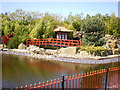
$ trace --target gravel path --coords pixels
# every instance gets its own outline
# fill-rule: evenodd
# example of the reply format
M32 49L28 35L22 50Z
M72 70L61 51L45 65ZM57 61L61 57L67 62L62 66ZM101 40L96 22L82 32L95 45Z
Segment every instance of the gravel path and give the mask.
M67 62L78 63L91 64L104 64L114 62L119 62L120 60L120 56L111 58L103 59L99 60L93 59L84 59L72 58L58 57L51 55L46 55L34 54L24 53L12 51L0 51L0 53L6 54L10 54L19 55L31 57L43 59L49 60L62 61Z

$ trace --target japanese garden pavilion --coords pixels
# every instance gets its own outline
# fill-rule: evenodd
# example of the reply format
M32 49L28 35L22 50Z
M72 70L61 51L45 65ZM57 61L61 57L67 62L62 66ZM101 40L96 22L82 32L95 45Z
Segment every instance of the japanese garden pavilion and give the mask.
M62 26L56 26L58 27L53 30L56 34L56 38L59 39L66 39L67 41L68 37L68 33L73 32L73 30L69 30Z

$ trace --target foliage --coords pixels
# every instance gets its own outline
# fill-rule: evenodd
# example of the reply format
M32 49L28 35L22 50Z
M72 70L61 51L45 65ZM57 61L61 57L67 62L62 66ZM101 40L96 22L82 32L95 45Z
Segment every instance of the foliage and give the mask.
M7 44L9 40L10 39L6 36L2 36L2 44L8 45Z
M106 33L112 35L119 37L120 37L120 27L119 22L120 24L120 18L117 18L114 13L112 15L111 13L110 19L106 21Z
M83 23L82 26L82 30L84 33L83 41L84 43L82 44L87 45L91 45L100 46L104 44L104 40L101 38L104 37L105 33L105 28L104 23L101 18L93 17L91 18L86 18Z
M88 13L86 17L83 17L83 14L79 14L73 15L70 12L66 18L64 18L59 15L54 14L46 12L47 13L32 12L28 12L21 10L23 9L18 9L14 12L10 13L1 13L0 15L2 18L2 24L0 28L3 37L4 35L7 36L9 35L7 34L12 34L15 36L13 37L12 35L10 36L11 38L9 42L9 48L17 48L19 43L24 42L25 44L25 40L29 38L29 39L38 38L53 38L55 37L55 33L52 30L58 25L64 26L68 29L75 31L80 31L84 32L84 34L82 40L84 41L82 41L84 45L91 45L100 46L104 44L104 41L102 37L104 37L105 34L108 34L120 37L120 27L119 22L120 24L120 18L117 17L113 14L112 13L109 17L106 13L106 15L97 14L94 16L90 16ZM69 39L72 39L72 33L71 33L68 35ZM11 45L13 44L13 42L15 43L15 45ZM18 42L15 42L13 41L17 41ZM18 39L15 39L16 38Z
M94 52L101 53L103 51L107 51L109 49L102 47L104 46L100 46L96 47L92 45L93 46L81 46L80 49L81 51L85 51L89 53L90 54L96 53Z
M15 36L14 37L10 39L7 46L9 49L13 49L16 48L17 49L19 44L23 42L21 41L20 41L19 37Z

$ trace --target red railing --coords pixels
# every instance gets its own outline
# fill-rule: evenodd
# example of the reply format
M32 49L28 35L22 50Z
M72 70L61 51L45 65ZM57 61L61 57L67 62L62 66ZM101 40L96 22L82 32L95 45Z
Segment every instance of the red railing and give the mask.
M70 88L104 88L105 83L105 79L104 81L106 74L106 69L100 69L102 70L97 70L89 72L78 74L64 77L63 75L61 80L60 78L52 80L49 81L36 84L36 83L32 85L31 83L31 85L21 86L20 89L24 89L22 88L33 90L31 89L40 88L59 88L57 89L62 88L67 88L65 89ZM118 78L120 75L120 71L119 73L120 67L113 67L108 69L109 73L108 82L109 82L107 87L110 88L119 88L119 82L120 82ZM15 89L19 89L18 87Z
M35 45L39 46L43 45L46 46L50 46L54 47L57 46L62 47L75 46L81 46L82 44L82 42L78 40L69 40L61 39L49 38L46 38L42 39L27 39L26 42L27 47L29 45Z

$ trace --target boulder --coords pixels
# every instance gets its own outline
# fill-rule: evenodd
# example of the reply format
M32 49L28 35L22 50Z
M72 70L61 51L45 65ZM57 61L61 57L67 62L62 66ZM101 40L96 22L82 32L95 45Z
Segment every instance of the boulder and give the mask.
M25 44L21 43L18 47L18 49L26 49L27 47Z
M89 54L85 51L80 51L80 54L78 55L84 56L88 56Z
M107 50L105 51L101 51L100 55L101 53L101 56L107 56L109 53Z
M116 41L112 40L114 41L110 41L112 42L109 44L112 49L113 49L117 48L117 44Z
M27 47L27 51L32 52L38 54L44 54L45 51L44 48L40 48L36 46L32 45L29 45L29 47Z
M71 55L75 55L77 51L77 48L75 47L66 47L68 48L63 48L59 49L60 54Z
M55 50L47 49L45 52L45 54L50 55L57 55L58 54L57 50Z
M76 53L75 58L90 58L92 56L90 54L85 51L82 51L78 50L77 55Z
M113 49L118 48L118 44L119 45L116 40L113 40L109 39L106 43L106 47L110 49Z
M112 49L112 51L114 55L117 54L117 55L120 54L120 48L116 48L118 49Z

